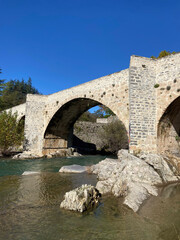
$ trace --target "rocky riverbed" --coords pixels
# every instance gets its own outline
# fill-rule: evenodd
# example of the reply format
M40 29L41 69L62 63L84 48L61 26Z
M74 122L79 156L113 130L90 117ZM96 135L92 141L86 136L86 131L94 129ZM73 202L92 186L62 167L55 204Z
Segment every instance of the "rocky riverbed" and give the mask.
M124 204L131 208L133 211L137 212L142 203L146 199L150 196L158 196L158 185L162 185L166 183L175 182L180 180L179 169L178 171L177 164L172 164L172 159L155 154L142 154L137 157L131 154L126 150L120 150L118 153L118 159L112 159L108 158L102 161L95 165L93 165L88 168L88 172L90 172L97 175L98 181L96 187L101 194L106 194L110 193L117 197L124 197ZM70 172L70 168L68 165L68 172ZM63 172L66 172L65 168L63 168Z

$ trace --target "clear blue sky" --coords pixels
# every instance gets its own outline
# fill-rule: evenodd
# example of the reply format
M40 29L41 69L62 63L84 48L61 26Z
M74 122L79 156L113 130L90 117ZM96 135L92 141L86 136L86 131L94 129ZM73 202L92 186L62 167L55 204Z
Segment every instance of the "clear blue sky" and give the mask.
M4 73L0 75L7 80L14 79L23 79L27 80L29 76L32 78L33 85L43 94L50 94L94 79L129 67L130 56L133 54L148 57L152 55L157 55L161 50L176 51L180 51L180 0L123 0L62 0L0 0L0 67Z

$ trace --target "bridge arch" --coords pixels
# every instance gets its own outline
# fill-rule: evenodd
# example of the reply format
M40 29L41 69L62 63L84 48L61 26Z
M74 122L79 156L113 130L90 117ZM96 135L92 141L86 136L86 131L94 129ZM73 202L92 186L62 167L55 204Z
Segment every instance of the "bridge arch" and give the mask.
M78 97L70 100L65 103L59 107L59 109L54 113L50 119L44 132L43 154L45 155L46 154L55 152L59 149L65 149L72 146L73 136L73 125L82 114L91 108L98 105L104 105L111 109L116 115L116 111L114 111L113 107L110 106L106 104L106 105L101 102L98 101L90 98Z
M172 101L166 109L158 122L157 130L158 144L158 152L162 152L161 153L168 151L176 154L180 154L180 96L179 96Z

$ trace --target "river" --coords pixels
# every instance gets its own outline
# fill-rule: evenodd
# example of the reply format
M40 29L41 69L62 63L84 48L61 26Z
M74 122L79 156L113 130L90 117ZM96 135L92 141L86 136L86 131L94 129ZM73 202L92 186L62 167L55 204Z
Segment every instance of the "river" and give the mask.
M172 184L159 189L159 196L149 198L143 205L139 211L135 213L130 209L122 204L122 199L111 196L103 196L99 207L91 212L87 212L82 214L60 209L59 205L63 199L64 193L85 183L95 185L97 181L95 175L85 173L81 174L64 174L58 172L61 166L73 164L88 165L95 164L106 157L100 156L82 156L84 157L24 160L0 159L0 240L82 240L95 239L126 240L180 240L180 184ZM34 175L22 176L23 171L38 171L42 173Z

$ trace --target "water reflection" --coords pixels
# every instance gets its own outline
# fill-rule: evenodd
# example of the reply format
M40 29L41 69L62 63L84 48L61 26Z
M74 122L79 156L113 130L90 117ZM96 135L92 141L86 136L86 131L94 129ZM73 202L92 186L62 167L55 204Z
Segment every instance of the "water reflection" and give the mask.
M133 213L132 210L122 204L122 199L111 196L104 196L99 207L92 212L88 212L83 214L74 213L60 209L59 205L63 198L64 193L84 183L96 185L96 176L87 174L60 174L57 169L59 169L61 164L57 160L32 162L30 161L21 162L22 166L18 165L17 169L14 163L14 171L18 170L17 173L25 171L41 171L42 173L28 176L16 175L0 177L0 240L32 240L51 239L55 240L66 239L118 239L124 239L128 240L137 239L145 239L149 240L156 239L162 239L169 240L180 239L180 184L169 185L161 189L159 196L148 199L138 213ZM8 174L8 169L6 169L6 174Z

